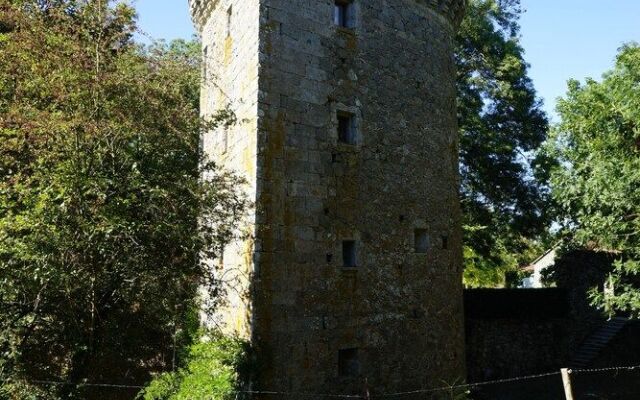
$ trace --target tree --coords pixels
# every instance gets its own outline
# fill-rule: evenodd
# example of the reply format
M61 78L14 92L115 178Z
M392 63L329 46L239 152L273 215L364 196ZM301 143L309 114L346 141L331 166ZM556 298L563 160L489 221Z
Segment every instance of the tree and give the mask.
M545 160L536 152L546 138L548 123L528 74L528 68L519 39L519 19L521 12L519 0L473 0L469 2L467 14L458 32L456 52L459 126L461 130L460 148L461 170L461 193L465 230L465 283L474 286L494 286L503 283L505 271L514 270L520 263L532 260L532 252L538 251L534 241L544 234L546 226L546 203L547 197L545 168L541 168Z
M615 293L595 293L596 302L612 311L630 312L640 315L640 288L637 276L640 272L640 47L634 44L624 46L619 52L614 69L604 75L601 83L589 78L583 85L576 81L569 81L567 96L557 104L562 123L555 127L548 143L550 155L558 159L558 164L552 171L552 192L559 208L558 218L566 233L576 244L620 253L612 279L615 289Z
M122 393L103 388L84 388L81 383L140 383L146 381L149 371L170 369L177 349L183 348L197 322L196 291L201 286L216 291L215 280L198 255L211 259L234 234L247 202L238 189L243 180L222 171L203 156L199 148L199 131L234 122L232 116L223 112L208 121L200 121L198 108L200 77L198 45L180 42L143 49L131 40L136 28L134 10L126 5L97 0L0 0L0 398L122 398ZM38 381L66 382L57 386L39 385Z

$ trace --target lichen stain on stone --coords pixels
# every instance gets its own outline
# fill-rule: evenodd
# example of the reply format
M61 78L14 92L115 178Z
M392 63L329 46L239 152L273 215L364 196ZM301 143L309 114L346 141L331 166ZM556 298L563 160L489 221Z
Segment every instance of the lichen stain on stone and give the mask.
M261 197L262 207L269 219L273 219L273 213L276 212L274 202L275 190L281 186L275 183L275 181L282 181L281 171L274 171L274 165L279 156L282 152L285 140L285 118L284 113L279 112L276 118L272 121L268 119L264 119L263 126L266 136L263 140L266 141L262 155L263 163L261 172L265 183ZM271 225L262 225L259 232L262 242L261 279L261 286L265 288L270 288L272 283L272 269L274 265L273 253L275 244L273 229ZM271 321L270 307L264 307L265 316L268 321ZM266 289L264 295L271 298L270 289Z
M269 176L271 186L276 190L280 189L285 190L286 180L284 175L286 171L278 171L275 175L272 167L276 160L282 157L286 138L285 122L286 120L285 113L280 109L272 124L268 124L266 130L268 134L267 139L268 144L265 156L265 176ZM295 250L294 243L293 227L296 222L296 216L290 202L284 202L284 210L276 210L275 204L271 206L274 218L278 212L282 211L283 215L282 221L284 226L284 237L285 251L292 252Z
M256 175L255 157L249 146L248 146L243 149L242 156L242 163L244 170L247 179L251 181Z
M251 316L250 312L252 308L251 297L249 291L251 286L249 281L252 279L252 274L253 256L255 248L255 244L254 239L251 237L243 242L243 260L239 277L242 281L239 286L245 289L239 289L238 295L240 300L244 305L243 310L236 313L235 324L235 331L240 337L248 339L250 336L251 330L250 326ZM247 232L244 233L247 235L252 235L252 230L250 227Z
M264 54L269 55L273 52L273 46L271 38L271 34L277 31L279 27L280 23L272 20L268 22L261 25L261 30L262 36L264 40L264 45L263 49Z
M356 52L358 48L358 39L356 35L352 34L349 34L345 35L345 48L350 51L352 52Z
M229 66L233 57L234 53L234 43L233 38L230 34L229 36L227 36L224 42L224 53L223 62L225 66Z
M273 121L267 118L263 119L264 130L267 136L263 139L267 142L263 153L264 161L262 172L265 180L269 181L275 178L274 174L273 165L275 161L282 152L285 141L285 117L283 112L279 110L277 117Z

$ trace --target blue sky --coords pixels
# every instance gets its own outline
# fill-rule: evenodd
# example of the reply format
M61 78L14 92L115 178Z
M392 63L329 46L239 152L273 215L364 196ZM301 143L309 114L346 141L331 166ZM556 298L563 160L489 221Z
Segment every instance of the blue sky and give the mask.
M640 0L521 0L523 7L526 11L521 20L522 30L522 42L526 52L525 58L531 65L530 75L538 92L545 102L545 108L552 116L556 98L565 94L567 80L573 78L582 80L586 77L599 78L603 72L611 68L618 48L625 42L636 41L640 42ZM173 39L191 37L194 33L189 16L187 0L133 0L139 12L140 27L143 31L155 38Z

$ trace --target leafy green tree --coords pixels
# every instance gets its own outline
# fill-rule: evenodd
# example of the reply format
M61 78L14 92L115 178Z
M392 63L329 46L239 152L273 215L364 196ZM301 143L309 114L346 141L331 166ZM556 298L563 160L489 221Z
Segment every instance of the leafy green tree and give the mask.
M248 202L237 191L243 181L204 159L199 147L199 131L234 121L231 115L223 112L208 121L200 121L198 108L200 77L198 44L180 42L143 49L131 40L136 29L134 9L123 4L97 0L0 0L0 398L123 398L124 390L81 386L85 383L138 384L147 380L149 371L171 369L178 349L190 342L197 320L195 299L198 285L216 291L216 282L198 255L212 257L231 238ZM37 381L57 381L66 385L39 385Z
M538 249L536 242L545 231L547 194L544 160L537 151L546 138L548 123L528 74L528 68L519 39L519 18L522 13L519 0L471 0L464 20L458 33L456 51L459 125L461 130L460 148L461 170L461 192L465 231L465 283L474 286L495 286L503 283L505 272L516 268L520 264L531 260Z
M611 311L631 312L640 315L640 285L637 277L640 273L640 46L634 44L624 46L619 52L614 69L604 75L601 82L589 79L583 84L570 80L567 96L557 106L562 121L553 131L548 146L551 156L558 159L558 166L552 170L552 191L559 208L559 219L574 242L588 247L620 252L620 258L616 264L613 279L608 286L613 283L614 293L598 293L595 297L598 304L605 306Z

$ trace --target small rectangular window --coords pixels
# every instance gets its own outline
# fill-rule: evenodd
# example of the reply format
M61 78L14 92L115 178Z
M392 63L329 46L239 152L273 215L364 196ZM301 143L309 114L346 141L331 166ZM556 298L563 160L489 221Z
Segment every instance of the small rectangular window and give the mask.
M222 154L226 154L228 150L229 131L229 127L225 127L220 131L219 146L219 150Z
M352 348L346 349L339 350L338 359L338 368L339 376L344 377L356 377L360 375L360 371L359 352L357 348Z
M345 0L335 0L334 13L334 21L335 25L346 28L353 28L353 1Z
M203 67L203 77L205 81L207 81L208 75L208 68L207 70L208 64L208 46L205 46L203 50L203 59L202 63Z
M232 6L230 6L227 11L227 24L226 29L227 27L227 37L231 36L231 28L232 22L233 10Z
M337 116L338 126L337 125L338 133L338 138L339 142L352 145L356 144L356 135L355 116L352 114L344 112L339 112Z
M443 250L447 250L448 248L449 239L447 235L443 235L442 238L442 248Z
M356 242L351 240L347 241L343 241L342 245L343 267L349 268L353 268L357 267L356 248Z
M428 233L426 229L416 229L414 232L414 244L416 253L427 253L429 248L429 238Z

